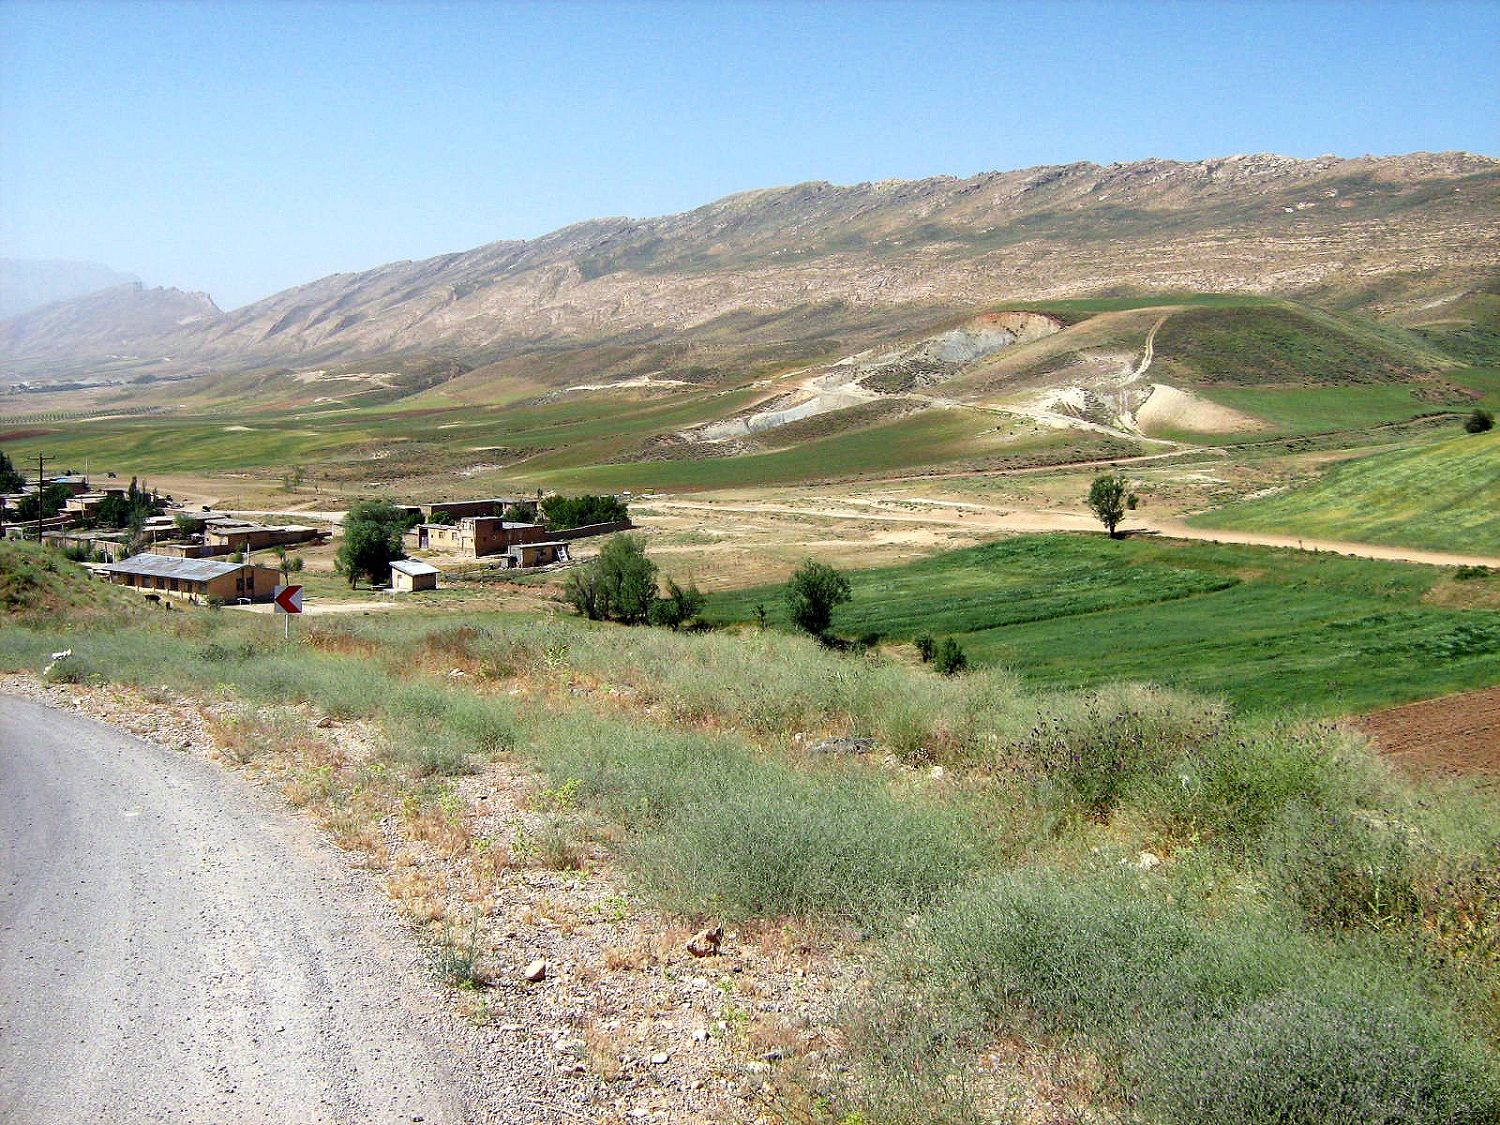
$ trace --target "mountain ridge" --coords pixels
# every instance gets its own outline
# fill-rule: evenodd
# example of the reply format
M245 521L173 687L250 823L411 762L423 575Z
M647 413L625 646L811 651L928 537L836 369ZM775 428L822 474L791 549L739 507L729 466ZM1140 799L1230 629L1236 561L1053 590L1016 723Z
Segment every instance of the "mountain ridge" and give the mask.
M679 340L738 347L870 332L881 316L962 313L1004 302L1132 291L1187 290L1300 295L1373 306L1378 314L1466 290L1500 272L1500 159L1457 152L1346 158L1245 154L1194 161L1147 160L1100 165L1084 162L976 174L838 185L817 181L737 192L684 212L644 219L613 216L576 222L529 240L500 240L474 248L315 279L227 313L209 305L174 325L168 311L186 310L192 295L166 299L164 290L138 291L150 308L133 322L125 303L0 324L0 355L11 374L40 368L181 371L305 365L408 355L452 355L479 365L541 349L605 345L633 347ZM108 310L115 324L90 324Z

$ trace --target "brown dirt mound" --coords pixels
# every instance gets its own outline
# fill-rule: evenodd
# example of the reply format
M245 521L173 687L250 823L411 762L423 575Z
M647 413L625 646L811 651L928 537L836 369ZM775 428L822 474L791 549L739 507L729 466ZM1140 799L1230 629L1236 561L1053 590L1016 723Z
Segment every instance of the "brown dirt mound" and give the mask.
M1500 686L1373 712L1356 720L1356 725L1373 739L1378 749L1404 771L1412 774L1483 775L1500 785Z

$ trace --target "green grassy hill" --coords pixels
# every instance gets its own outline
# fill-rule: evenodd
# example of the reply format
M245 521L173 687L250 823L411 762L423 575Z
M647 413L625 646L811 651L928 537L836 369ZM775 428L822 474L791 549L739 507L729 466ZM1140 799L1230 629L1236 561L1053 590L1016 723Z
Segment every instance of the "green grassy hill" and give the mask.
M1192 519L1195 525L1296 534L1500 556L1500 430L1486 434L1461 436L1423 447L1375 454L1337 463L1312 485L1282 495L1232 505Z
M1350 713L1500 682L1500 614L1491 610L1442 608L1423 601L1445 574L1435 568L1298 552L1180 541L1053 535L1014 538L905 565L850 573L854 600L835 614L835 631L844 637L876 632L901 641L926 633L956 636L972 662L1005 664L1031 683L1062 687L1126 680L1148 680L1223 695L1252 710L1301 709L1324 715ZM752 620L761 604L774 625L787 625L779 586L714 595L707 616L717 622ZM1473 580L1473 591L1500 585L1500 577Z

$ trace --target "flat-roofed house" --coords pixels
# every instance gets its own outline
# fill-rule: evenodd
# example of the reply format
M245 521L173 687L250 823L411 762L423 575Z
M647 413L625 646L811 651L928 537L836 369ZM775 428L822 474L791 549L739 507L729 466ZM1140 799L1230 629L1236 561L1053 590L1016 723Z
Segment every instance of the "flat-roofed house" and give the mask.
M508 548L506 554L512 561L511 565L517 568L526 568L570 562L569 545L566 541L541 541L516 544Z
M227 603L243 598L256 602L269 602L282 578L278 570L249 563L233 563L207 559L190 559L151 554L139 554L101 568L113 583L157 594L168 593L195 599L220 598Z
M422 524L417 527L418 548L475 558L504 553L513 545L542 541L546 534L545 528L537 524L508 522L496 517L470 517L459 520L457 524Z
M391 562L391 586L394 592L410 592L424 590L433 590L437 588L437 581L440 571L435 567L419 560L407 559Z

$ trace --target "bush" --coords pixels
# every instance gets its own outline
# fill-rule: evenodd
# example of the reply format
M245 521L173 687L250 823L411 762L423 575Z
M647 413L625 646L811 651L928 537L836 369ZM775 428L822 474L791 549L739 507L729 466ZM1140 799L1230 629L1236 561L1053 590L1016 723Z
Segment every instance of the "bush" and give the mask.
M1160 778L1186 751L1204 746L1226 727L1228 719L1223 707L1190 696L1148 686L1132 685L1049 699L1032 729L1015 743L1014 750L1041 780L1058 786L1069 799L1091 815L1104 816L1128 793Z
M579 613L592 620L615 620L629 625L647 621L656 600L656 564L647 558L643 540L633 535L616 535L607 540L598 557L570 572L565 584L565 596Z
M402 538L408 526L409 512L387 501L372 500L358 502L351 506L342 523L342 541L335 557L335 569L347 578L352 589L363 576L374 585L388 581L390 563L405 557Z
M666 582L667 592L665 597L655 599L650 608L650 624L667 627L676 630L688 623L700 613L706 601L705 595L692 583L683 588L669 577Z
M936 643L931 633L922 633L916 637L914 642L921 660L925 663L930 663L933 659L936 647Z
M785 587L784 594L792 623L798 628L819 638L826 634L831 624L831 615L834 608L851 600L852 594L848 579L830 566L808 559L799 566Z
M628 519L627 505L614 496L594 495L584 495L572 497L558 495L544 498L539 507L547 528L553 531L564 530L596 524L620 522Z
M1370 794L1377 782L1368 757L1350 736L1326 725L1266 725L1230 728L1226 724L1220 731L1186 746L1180 757L1150 780L1140 793L1137 807L1159 826L1186 835L1225 840L1248 840L1258 835L1292 805L1319 810L1341 810Z
M983 844L958 812L937 804L894 797L879 775L852 768L803 773L728 740L675 735L579 716L559 725L535 751L554 778L578 778L580 799L625 824L637 838L627 852L644 881L670 910L737 918L786 915L832 915L882 927L930 904L968 875L985 854Z
M1126 1120L1251 1123L1404 1121L1459 1123L1492 1120L1500 1098L1492 1056L1380 963L1345 959L1263 915L1242 914L1205 923L1124 875L1094 870L1067 880L1034 872L1005 875L954 899L887 959L874 991L900 1011L886 1017L882 1043L858 1036L877 1055L920 1035L949 1050L981 1047L1001 1028L1034 1029L1099 1059L1105 1101L1145 1113Z
M1391 1122L1455 1125L1495 1121L1500 1114L1500 1085L1481 1047L1460 1040L1438 1015L1416 997L1385 994L1341 984L1330 992L1282 991L1222 1017L1184 1026L1168 1023L1151 1036L1149 1049L1135 1053L1127 1068L1127 1083L1139 1092L1141 1102L1164 1120L1189 1125L1209 1121L1279 1124L1291 1121L1348 1123Z
M935 646L932 661L933 665L939 673L949 676L957 675L966 669L968 663L966 655L956 641L950 637L946 637Z
M1471 434L1476 434L1486 432L1492 429L1494 424L1494 416L1492 412L1484 408L1476 408L1465 421L1465 430Z

